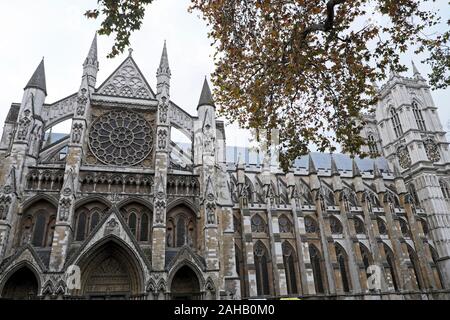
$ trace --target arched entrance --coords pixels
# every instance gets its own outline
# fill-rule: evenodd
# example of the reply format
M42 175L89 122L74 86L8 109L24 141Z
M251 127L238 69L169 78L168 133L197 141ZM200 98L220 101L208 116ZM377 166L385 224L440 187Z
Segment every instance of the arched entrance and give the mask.
M171 298L174 300L197 300L201 299L201 296L199 280L196 274L191 268L187 266L182 266L176 273L173 278L171 286Z
M29 300L37 298L39 285L35 275L28 267L22 267L9 277L3 288L1 297L4 299L21 300Z
M81 273L82 285L81 294L89 299L98 300L104 300L109 299L120 300L127 299L131 296L142 293L142 272L137 260L127 249L114 241L109 241L96 249L89 256L84 258L81 264Z

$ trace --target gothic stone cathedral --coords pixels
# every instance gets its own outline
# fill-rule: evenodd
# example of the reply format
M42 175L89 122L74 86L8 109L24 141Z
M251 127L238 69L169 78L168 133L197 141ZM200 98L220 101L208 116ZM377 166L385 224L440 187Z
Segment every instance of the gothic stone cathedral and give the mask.
M415 67L412 79L394 73L379 91L380 99L375 113L367 116L368 124L362 133L369 140L370 151L385 155L376 159L352 159L345 155L313 154L298 159L287 175L248 150L226 146L224 123L216 119L214 102L205 79L196 115L192 116L169 99L171 74L165 45L157 75L156 93L152 90L131 54L102 85L96 86L98 68L97 43L95 38L83 65L83 74L78 92L54 103L47 103L44 63L40 64L25 88L22 102L12 104L5 122L0 147L0 297L10 299L223 299L294 297L329 299L450 299L450 159L449 146L426 82ZM71 119L70 135L55 135L50 128ZM171 140L171 132L174 128L188 137L191 143L182 145Z

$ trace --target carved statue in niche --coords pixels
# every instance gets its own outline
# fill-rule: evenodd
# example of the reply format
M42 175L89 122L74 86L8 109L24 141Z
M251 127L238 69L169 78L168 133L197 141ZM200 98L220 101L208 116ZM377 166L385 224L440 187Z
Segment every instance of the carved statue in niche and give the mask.
M7 217L12 198L8 195L1 195L0 198L0 220L5 220ZM7 189L6 185L5 188L6 189Z
M319 197L320 205L321 209L323 213L326 213L327 211L327 207L325 203L325 200L322 194L321 193Z
M119 223L115 220L117 219L113 218L107 222L105 230L105 235L107 234L111 234L111 233L115 234L119 231L118 229Z
M39 143L42 135L41 130L41 125L37 124L39 125L35 125L31 132L30 151L33 152L38 152L37 148L35 147L37 143L38 145Z
M86 91L88 91L84 88L83 88L77 98L77 115L80 116L84 116L86 107L88 101L88 97L86 95Z
M209 224L214 224L216 223L215 216L215 212L216 206L214 203L210 202L206 204L207 222Z
M83 125L80 123L76 123L73 125L72 138L72 142L77 144L81 142L82 133Z
M208 124L204 126L203 133L203 144L204 152L210 154L210 155L214 155L215 143L215 139L213 133L209 124Z
M173 229L171 228L167 228L166 234L167 246L169 247L173 247Z
M26 110L24 111L24 115L22 118L19 122L19 125L17 137L20 140L26 140L26 139L28 135L29 127L31 123L30 110Z
M21 244L24 245L30 243L31 239L31 226L26 226L23 230L21 240Z

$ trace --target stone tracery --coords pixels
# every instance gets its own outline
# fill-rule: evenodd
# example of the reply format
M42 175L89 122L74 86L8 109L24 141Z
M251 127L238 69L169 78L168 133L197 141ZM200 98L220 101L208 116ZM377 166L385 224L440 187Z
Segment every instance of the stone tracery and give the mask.
M153 129L150 123L137 113L130 111L112 111L101 116L94 121L89 137L89 143L91 150L97 159L105 164L116 165L134 165L139 163L145 159L153 149Z

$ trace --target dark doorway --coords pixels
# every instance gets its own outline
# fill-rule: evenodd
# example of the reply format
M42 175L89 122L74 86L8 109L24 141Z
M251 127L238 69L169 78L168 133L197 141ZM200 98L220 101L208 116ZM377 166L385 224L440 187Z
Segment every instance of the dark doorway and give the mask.
M27 267L23 267L14 273L7 281L3 289L2 298L6 299L19 300L31 300L37 298L38 290L38 282L33 272Z
M186 266L184 266L178 270L174 277L172 281L171 290L171 295L173 300L197 300L201 299L201 296L198 278L193 270Z

